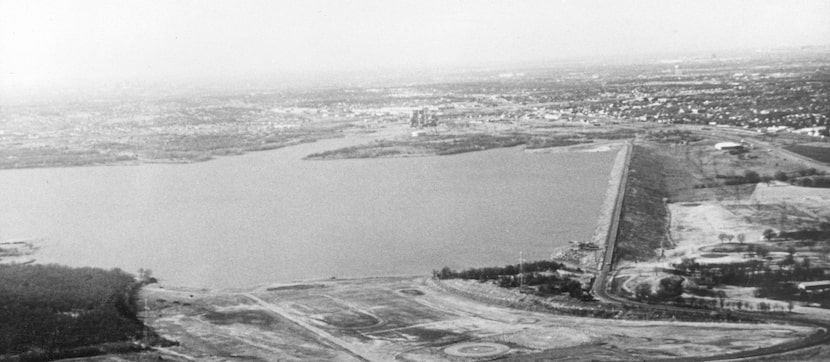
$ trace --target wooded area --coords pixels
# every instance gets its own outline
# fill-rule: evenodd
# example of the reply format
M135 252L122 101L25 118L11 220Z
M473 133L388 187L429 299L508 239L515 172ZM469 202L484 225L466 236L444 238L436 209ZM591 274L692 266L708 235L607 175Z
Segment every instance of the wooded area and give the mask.
M137 340L143 336L143 324L137 318L136 294L141 285L133 276L118 269L108 270L93 268L73 268L56 265L0 265L0 357L21 354L22 360L42 360L77 354L77 348L105 343Z

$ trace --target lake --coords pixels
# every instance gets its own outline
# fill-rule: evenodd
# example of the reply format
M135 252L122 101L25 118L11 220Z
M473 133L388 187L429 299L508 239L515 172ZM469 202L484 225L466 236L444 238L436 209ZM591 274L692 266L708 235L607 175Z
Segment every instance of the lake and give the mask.
M595 228L616 152L572 153L526 153L520 147L437 157L319 161L302 161L304 155L344 145L354 141L337 139L191 164L154 164L119 166L0 170L0 240L41 238L45 240L35 256L38 262L122 269L134 273L140 268L148 268L166 283L195 287L228 288L305 279L429 273L444 266L459 268L517 263L521 250L527 260L547 259L555 247L562 247L570 240L589 240Z

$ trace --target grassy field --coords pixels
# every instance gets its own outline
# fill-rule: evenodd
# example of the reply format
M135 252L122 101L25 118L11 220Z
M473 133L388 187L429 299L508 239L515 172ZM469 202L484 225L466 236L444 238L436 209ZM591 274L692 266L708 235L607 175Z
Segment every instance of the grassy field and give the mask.
M482 133L467 133L452 135L426 135L418 137L409 137L386 140L379 140L363 145L339 149L308 155L305 159L332 159L365 158L434 155L448 155L485 150L494 148L511 147L526 144L532 140L537 147L542 147L548 142L553 145L552 140L538 138L534 138L526 134L517 133L502 135L494 135Z
M668 217L663 200L669 196L664 165L667 163L665 158L649 148L641 146L634 146L626 190L623 203L615 256L617 260L625 260L634 261L652 258L658 248L672 246L665 233L668 223Z
M820 162L826 163L830 163L830 147L823 147L803 145L793 145L786 148L788 150L795 153L811 158Z

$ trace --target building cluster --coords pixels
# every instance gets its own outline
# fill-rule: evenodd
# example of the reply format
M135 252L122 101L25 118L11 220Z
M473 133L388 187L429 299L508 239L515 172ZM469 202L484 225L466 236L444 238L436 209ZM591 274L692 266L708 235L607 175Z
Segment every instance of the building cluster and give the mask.
M410 119L410 126L414 128L434 127L437 126L438 121L437 114L431 113L428 108L425 107L418 110L413 110Z
M541 116L548 121L583 121L597 119L670 124L692 124L737 127L763 132L794 132L817 137L830 136L830 60L809 58L798 60L747 59L724 61L711 60L692 62L681 67L665 65L610 67L606 69L598 68L594 74L584 70L565 72L546 82L515 82L515 89L504 82L490 91L501 92L500 98L518 106L531 106L542 114L529 114L530 118Z
M748 64L722 65L718 68L685 73L681 76L665 74L643 75L637 79L610 80L602 87L606 89L591 100L575 102L574 113L609 115L620 119L647 122L685 124L722 125L751 129L761 132L773 132L790 131L818 137L827 136L830 123L830 84L824 78L830 78L830 62L820 66L812 63L792 68L784 75L775 71L779 68L760 64ZM733 73L739 67L749 67L757 71L748 76L743 73Z

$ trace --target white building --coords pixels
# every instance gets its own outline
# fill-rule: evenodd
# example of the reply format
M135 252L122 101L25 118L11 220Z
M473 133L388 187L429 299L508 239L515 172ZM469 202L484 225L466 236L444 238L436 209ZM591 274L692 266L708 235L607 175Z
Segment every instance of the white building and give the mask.
M715 148L719 150L732 150L741 149L745 146L743 144L734 142L722 142L715 144Z
M803 282L798 284L797 288L802 291L815 291L827 289L830 289L830 281L825 280L823 281Z

